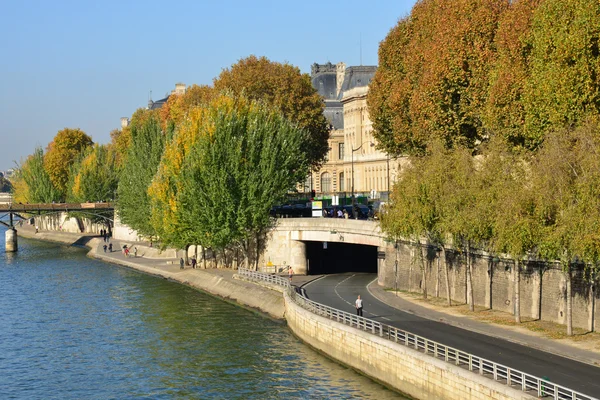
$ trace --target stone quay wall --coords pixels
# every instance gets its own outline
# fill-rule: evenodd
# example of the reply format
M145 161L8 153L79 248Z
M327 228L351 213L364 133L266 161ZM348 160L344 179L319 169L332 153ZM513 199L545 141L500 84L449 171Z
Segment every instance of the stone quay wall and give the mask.
M520 316L566 324L566 277L559 265L534 262L530 262L521 266L520 279ZM515 269L513 260L494 257L483 252L474 251L473 276L474 305L514 314L514 282L516 278ZM416 245L406 242L387 246L385 260L381 260L378 276L378 284L386 288L422 293L424 288L423 275ZM598 328L600 293L584 278L582 270L574 267L572 275L573 326L592 331ZM465 259L460 254L447 251L451 299L458 303L466 303L467 285ZM441 254L432 249L428 253L427 272L427 291L430 296L446 297L446 288L443 262Z
M289 327L300 339L321 352L383 383L417 399L479 400L488 399L532 399L537 398L485 377L421 353L415 350L399 344L314 314L296 304L287 293L284 293L285 303L285 316Z

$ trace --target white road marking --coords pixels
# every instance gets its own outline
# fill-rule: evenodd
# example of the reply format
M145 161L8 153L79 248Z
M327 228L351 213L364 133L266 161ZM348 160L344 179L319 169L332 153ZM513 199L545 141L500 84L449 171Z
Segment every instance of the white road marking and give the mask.
M357 274L354 274L341 281L335 286L334 291L339 298L343 301L349 305L353 306L353 304L352 303L347 301L339 294L337 290L338 286L355 276Z
M320 277L311 281L301 287L305 288L312 284L313 283L326 277L325 275L324 275Z

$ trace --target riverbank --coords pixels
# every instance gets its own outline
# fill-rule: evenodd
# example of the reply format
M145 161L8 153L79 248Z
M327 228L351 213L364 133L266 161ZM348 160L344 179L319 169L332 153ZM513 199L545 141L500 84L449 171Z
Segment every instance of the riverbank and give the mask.
M285 305L281 293L267 287L237 279L234 271L226 269L193 269L187 265L182 271L179 266L178 259L169 256L161 257L153 251L154 258L126 256L120 251L123 244L131 245L131 242L122 242L110 239L113 246L113 252L103 252L103 240L96 235L46 231L36 233L33 227L19 227L18 235L22 237L90 248L88 256L111 263L133 269L140 272L170 280L183 284L247 308L259 311L279 320L284 320Z

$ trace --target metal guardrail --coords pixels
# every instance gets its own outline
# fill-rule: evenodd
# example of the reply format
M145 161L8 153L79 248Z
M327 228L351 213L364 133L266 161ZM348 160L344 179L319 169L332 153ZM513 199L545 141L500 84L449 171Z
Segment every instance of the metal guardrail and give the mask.
M239 269L238 274L252 279L270 282L288 288L291 298L300 306L316 314L388 339L419 351L436 358L456 365L503 383L511 387L520 389L525 392L532 392L539 397L549 397L556 400L599 400L593 397L583 394L546 380L445 345L394 327L363 317L327 306L308 299L300 294L290 285L289 280L281 277L243 269Z
M287 288L291 287L290 286L289 278L285 278L280 276L258 272L240 268L238 271L238 275L254 280L263 281Z

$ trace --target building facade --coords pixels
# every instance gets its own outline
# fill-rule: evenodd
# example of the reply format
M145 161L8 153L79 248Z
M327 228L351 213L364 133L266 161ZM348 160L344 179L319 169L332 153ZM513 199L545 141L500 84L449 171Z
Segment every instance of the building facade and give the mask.
M330 125L329 151L324 166L310 175L300 191L307 192L314 190L319 198L327 199L338 195L342 202L348 203L353 194L363 201L367 199L386 199L398 170L398 162L394 159L390 159L387 154L377 149L377 142L373 135L373 130L366 103L369 84L376 70L376 66L361 66L347 67L344 63L314 64L311 69L312 84L325 100L325 115Z

